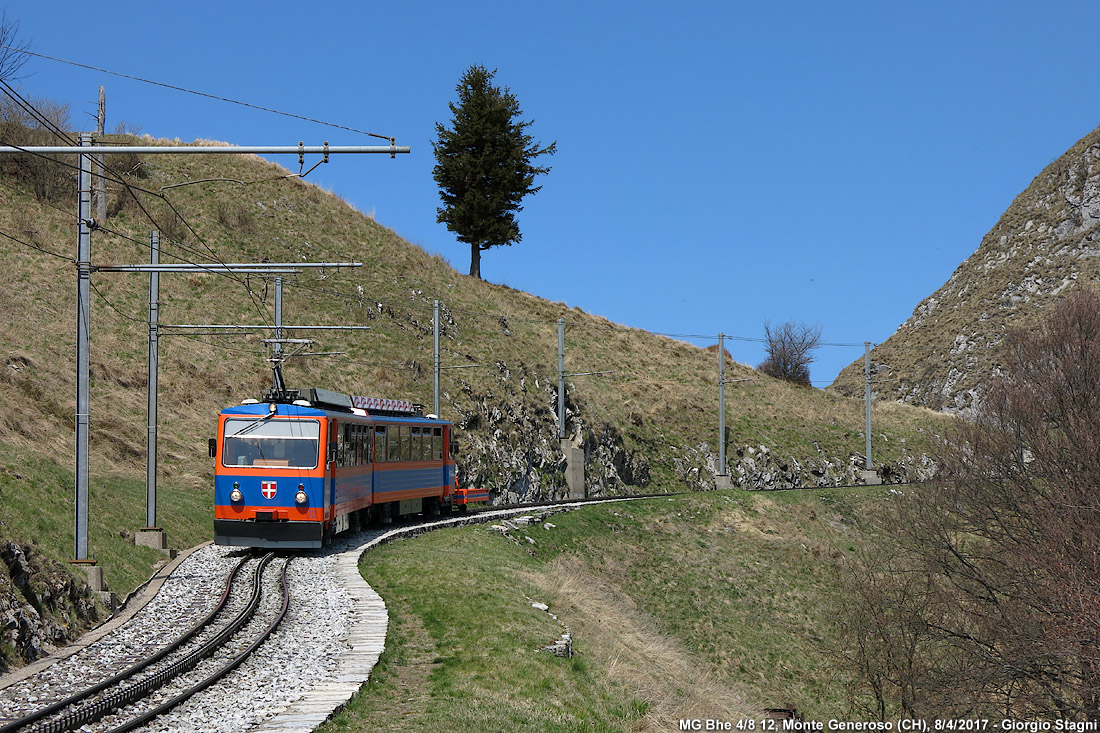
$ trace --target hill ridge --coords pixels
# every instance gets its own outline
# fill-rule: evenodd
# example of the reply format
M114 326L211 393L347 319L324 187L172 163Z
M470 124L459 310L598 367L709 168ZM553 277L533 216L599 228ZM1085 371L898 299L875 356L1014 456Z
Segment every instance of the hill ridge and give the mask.
M1093 287L1100 279L1100 128L1094 129L1042 170L1013 201L969 258L959 265L946 283L916 306L912 314L886 341L871 349L878 396L968 417L980 402L985 384L997 369L996 349L1011 330L1030 327L1059 296L1079 287ZM851 396L862 394L864 381L862 358L844 368L829 389Z

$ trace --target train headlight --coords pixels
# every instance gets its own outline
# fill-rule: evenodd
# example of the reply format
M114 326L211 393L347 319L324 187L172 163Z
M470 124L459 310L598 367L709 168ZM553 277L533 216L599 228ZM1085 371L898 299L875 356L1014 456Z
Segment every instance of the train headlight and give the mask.
M230 494L230 498L232 502L239 502L244 498L241 492L238 488L234 488Z
M297 504L302 505L307 503L308 497L304 489L304 484L300 484L297 492L295 496L295 500Z

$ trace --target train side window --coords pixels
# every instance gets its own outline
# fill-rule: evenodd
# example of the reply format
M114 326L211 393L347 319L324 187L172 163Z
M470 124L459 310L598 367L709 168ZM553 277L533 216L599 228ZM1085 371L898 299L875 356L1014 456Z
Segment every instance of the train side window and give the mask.
M442 428L438 427L433 428L432 439L432 460L439 461L443 459L443 445Z
M356 465L362 465L365 463L364 456L365 447L364 430L363 426L356 425Z
M374 431L374 460L380 463L385 462L387 457L386 446L386 430L385 426L375 426Z
M411 443L411 461L422 461L422 450L421 429L418 427L413 427L410 429L411 433L410 445Z
M387 431L388 461L395 462L400 460L400 446L398 426L387 426Z
M400 426L400 439L401 443L400 452L400 460L405 461L411 461L411 456L410 452L411 444L409 426Z

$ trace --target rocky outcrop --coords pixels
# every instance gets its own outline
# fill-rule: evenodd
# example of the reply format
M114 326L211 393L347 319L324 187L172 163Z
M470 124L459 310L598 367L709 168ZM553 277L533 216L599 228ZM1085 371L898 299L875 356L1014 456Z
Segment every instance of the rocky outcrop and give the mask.
M466 399L461 403L444 394L458 417L455 422L468 436L460 451L459 480L464 485L489 488L494 503L516 503L567 497L566 464L558 436L557 385L521 365L511 366L500 361L497 365L499 391L475 393L470 383L460 383ZM577 404L566 398L566 433L573 445L584 449L586 483L592 496L614 495L645 488L650 480L648 460L638 452L629 450L620 431L612 425L587 419Z
M476 393L468 383L461 383L465 398L460 402L444 394L458 417L455 422L466 436L460 448L459 477L460 484L488 488L494 505L567 498L566 461L558 436L556 383L550 382L521 365L509 366L502 362L497 364L499 391ZM571 445L584 450L586 494L594 497L646 492L651 487L655 447L631 449L631 440L614 425L594 419L566 396L566 434ZM764 490L857 485L863 483L864 455L829 456L815 446L817 455L809 458L780 455L766 445L746 445L729 449L728 460L731 483L735 487ZM661 446L659 453L669 459L677 483L657 490L714 490L719 459L714 448L701 443L694 447ZM902 483L927 480L934 474L935 464L926 456L905 454L901 460L875 466L885 483Z
M48 653L51 648L67 643L99 620L91 589L86 584L77 581L56 563L45 558L31 546L0 540L0 652L0 672L5 671L9 665L32 661Z
M751 490L773 490L857 485L865 483L862 474L866 459L862 454L852 453L844 459L830 458L822 454L817 459L801 460L793 457L777 455L765 445L740 446L726 455L731 486ZM715 490L719 458L710 446L700 444L675 460L676 472L688 489L695 490ZM904 483L924 481L931 478L935 470L935 464L927 455L916 456L906 455L902 460L883 464L876 464L876 468L884 483Z
M1061 295L1077 287L1096 287L1100 280L1100 128L1086 136L1046 169L1019 195L974 252L939 290L919 304L905 323L885 342L872 350L874 362L891 367L875 374L876 391L883 397L965 416L973 415L997 366L997 349L1009 332L1031 326ZM851 397L863 394L863 359L846 367L831 387Z

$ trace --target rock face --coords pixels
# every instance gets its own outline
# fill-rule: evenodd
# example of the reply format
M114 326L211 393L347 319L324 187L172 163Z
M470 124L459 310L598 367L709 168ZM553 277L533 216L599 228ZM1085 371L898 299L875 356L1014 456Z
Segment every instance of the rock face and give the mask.
M865 483L861 476L866 461L862 454L851 453L844 461L822 455L817 459L801 461L795 458L777 455L765 445L742 446L727 454L728 469L732 486L750 490L779 490L783 489L858 485ZM688 487L694 490L714 490L719 457L708 445L700 445L676 460L677 472ZM926 481L935 473L935 465L925 454L916 456L907 455L903 460L875 466L884 483L903 483Z
M476 394L468 383L461 384L466 397L465 406L452 400L457 425L467 433L468 445L462 445L459 478L461 484L489 488L494 503L514 503L568 497L565 460L558 436L557 385L540 378L522 365L510 367L502 362L498 366L500 391ZM566 398L566 434L573 444L585 450L586 483L591 496L613 495L644 489L650 481L648 460L640 454L627 448L619 430L608 424L588 424L577 405Z
M996 349L1010 331L1031 326L1058 297L1074 288L1095 287L1100 278L1100 127L1043 170L1015 200L973 253L940 289L917 306L911 317L884 343L872 350L872 360L891 369L882 369L874 376L881 396L964 416L972 415L983 394L984 386L997 368ZM846 395L860 396L863 389L863 359L843 370L831 387Z
M558 437L557 388L521 366L500 365L499 391L476 394L468 383L461 386L466 397L461 403L445 395L467 437L460 447L459 479L462 484L487 488L495 505L568 498L565 460ZM651 463L644 451L628 448L630 442L616 426L590 419L578 405L566 399L566 434L572 445L583 449L585 464L585 485L588 496L609 496L658 490L714 490L719 461L716 451L705 443L673 453L674 485L651 489ZM727 456L732 486L760 490L856 485L863 483L864 455L829 456L817 448L817 457L808 459L779 455L766 445L748 445L731 449ZM886 483L901 483L931 479L935 466L926 455L907 455L899 461L875 466Z
M0 644L4 648L0 658L0 673L7 670L6 658L28 662L46 654L51 648L68 642L100 619L90 589L85 583L79 583L61 567L37 553L33 547L9 541L0 541Z

